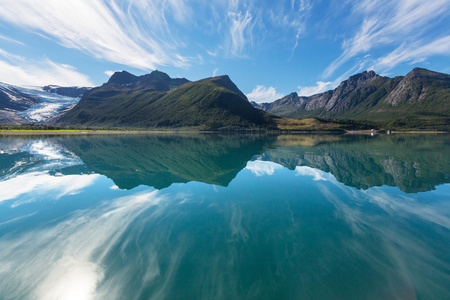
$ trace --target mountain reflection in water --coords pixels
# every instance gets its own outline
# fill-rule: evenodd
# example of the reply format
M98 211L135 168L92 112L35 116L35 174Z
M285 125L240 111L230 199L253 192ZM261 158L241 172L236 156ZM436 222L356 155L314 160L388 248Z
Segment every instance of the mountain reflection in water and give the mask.
M450 138L446 135L439 136L433 135L396 135L392 136L382 135L373 137L367 136L344 136L339 139L332 136L324 136L310 137L292 136L278 137L283 142L277 143L278 147L261 155L259 159L278 163L292 170L299 166L307 166L333 174L337 180L348 186L352 186L361 189L367 189L371 187L384 185L395 186L406 192L416 192L432 190L437 185L450 182L450 156L447 151L450 147ZM295 138L304 140L295 144Z
M450 184L449 137L445 135L408 135L363 137L320 135L315 136L235 135L164 135L39 138L1 138L0 144L0 299L355 299L450 299Z
M55 146L71 153L80 159L87 169L111 178L120 189L131 189L143 184L160 189L165 188L174 183L185 183L189 181L196 181L227 186L252 158L267 161L271 161L293 170L298 166L306 166L328 172L345 185L363 189L381 185L396 186L406 192L416 192L432 190L437 185L450 182L450 156L447 151L450 147L450 138L446 135L407 135L366 137L319 135L312 136L292 135L271 136L261 135L161 135L78 137L48 140ZM1 172L8 172L14 157L10 157L9 163L3 158ZM65 167L60 170L64 173L75 171ZM30 155L27 151L16 155Z

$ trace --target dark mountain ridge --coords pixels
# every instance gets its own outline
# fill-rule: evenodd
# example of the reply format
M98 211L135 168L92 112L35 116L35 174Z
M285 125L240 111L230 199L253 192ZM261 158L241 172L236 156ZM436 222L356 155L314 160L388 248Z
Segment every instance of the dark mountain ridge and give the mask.
M63 87L55 85L48 85L41 88L45 91L51 93L56 93L56 94L69 97L80 98L89 90L92 88L90 87L79 87L75 86L71 87Z
M165 73L156 70L146 75L136 76L126 71L120 71L113 74L105 85L126 86L133 90L152 89L158 91L165 92L177 87L185 83L189 83L189 80L182 78L170 78L170 76Z

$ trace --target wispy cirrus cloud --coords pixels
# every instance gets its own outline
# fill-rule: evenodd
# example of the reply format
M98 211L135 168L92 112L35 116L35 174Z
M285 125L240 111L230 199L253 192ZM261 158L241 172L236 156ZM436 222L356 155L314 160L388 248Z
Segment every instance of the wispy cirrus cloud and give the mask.
M289 59L291 59L297 47L298 47L301 36L306 30L306 21L309 17L314 6L311 0L292 0L290 1L276 1L273 8L272 6L269 10L269 19L273 27L282 29L286 32L290 32L290 40L293 40L293 45L291 49L291 54ZM280 35L277 31L275 35Z
M300 38L305 29L305 22L314 6L310 0L290 0L271 2L264 2L252 0L233 0L224 5L221 1L212 1L209 14L213 17L204 24L210 24L212 31L217 33L223 37L222 41L219 41L218 49L228 57L243 57L247 58L249 53L264 46L265 43L273 43L282 42L283 46L291 44L291 57L299 43ZM214 51L207 51L212 56L217 54L217 49ZM279 30L284 30L282 35Z
M0 49L0 56L2 56L10 61L18 61L23 62L27 59L25 57L11 53L8 52L2 49Z
M370 51L376 48L388 46L399 47L400 51L405 48L415 46L423 49L422 52L409 51L408 60L414 60L413 55L422 56L426 56L425 50L431 50L425 45L436 42L444 38L443 36L430 36L430 28L435 25L435 20L438 20L450 12L450 2L446 0L426 1L418 0L414 1L404 0L399 1L377 0L367 0L354 2L352 17L362 17L362 22L352 37L345 40L342 46L343 50L342 54L329 65L322 74L324 78L331 76L335 71L351 59L361 54L365 54ZM428 51L429 55L438 54L442 54L434 51Z
M231 24L229 33L230 35L229 47L228 48L227 53L233 56L239 56L243 54L246 45L250 44L253 38L252 34L254 23L252 23L252 15L248 11L244 13L246 14L241 13L229 12L229 16Z
M24 57L10 53L0 48L0 57L3 56L6 60L0 59L0 82L11 83L18 85L41 85L54 84L64 86L70 86L74 85L85 86L94 86L89 77L77 71L75 67L65 64L56 63L47 58L39 60L30 60Z
M253 90L252 92L246 95L249 101L253 101L257 103L259 103L272 102L281 98L285 95L282 94L277 92L275 88L270 86L271 87L266 87L262 85L257 85Z
M202 24L204 33L209 36L214 38L217 43L213 49L206 50L209 56L213 57L222 56L229 58L241 57L239 58L247 57L248 52L254 47L254 37L260 38L255 29L255 25L260 21L260 10L254 4L255 0L234 0L226 2L217 0L209 1L203 8L207 10L202 13L204 17L197 21Z
M183 56L178 53L178 48L184 45L171 34L168 18L180 23L187 22L192 11L183 0L157 1L129 1L117 2L113 0L70 0L64 1L50 0L43 4L37 0L0 1L0 17L4 21L49 37L65 47L79 50L96 58L125 65L142 69L154 69L158 66L163 65L186 66L189 62L189 58Z
M14 43L19 44L23 46L25 46L25 44L21 42L14 39L10 38L6 36L0 35L0 39L3 40Z
M373 68L377 69L381 69L385 71L389 70L393 68L399 64L403 62L408 62L412 64L418 62L425 61L429 56L436 55L445 55L450 56L450 35L441 38L436 40L428 44L422 45L412 46L402 45L387 55L378 59L375 63Z

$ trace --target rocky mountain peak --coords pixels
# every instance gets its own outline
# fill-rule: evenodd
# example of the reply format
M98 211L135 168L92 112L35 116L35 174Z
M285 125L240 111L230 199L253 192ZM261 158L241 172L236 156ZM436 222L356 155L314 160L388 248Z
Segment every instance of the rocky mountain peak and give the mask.
M138 80L138 77L126 71L117 71L111 76L107 83L108 84L120 84L122 85L134 83Z
M294 100L299 98L299 96L298 96L297 92L293 92L288 95L284 97L284 98L288 100L288 99L290 100Z
M346 83L349 85L360 85L372 80L377 77L380 77L372 70L368 71L365 71L363 72L349 77L348 80L344 81L341 85Z
M149 74L141 76L143 77L147 77L148 79L155 80L169 80L172 78L169 75L163 72L156 70L154 71L153 71Z
M428 77L437 78L449 78L449 75L432 71L422 68L414 68L413 70L408 73L405 77L405 79L422 78Z

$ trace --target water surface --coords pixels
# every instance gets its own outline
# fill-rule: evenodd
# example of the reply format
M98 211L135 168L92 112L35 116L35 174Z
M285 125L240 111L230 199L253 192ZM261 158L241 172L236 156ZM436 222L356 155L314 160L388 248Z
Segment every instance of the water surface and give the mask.
M311 136L227 135L168 135L10 138L0 138L0 299L450 299L450 157L448 153L450 138L446 135L411 135L356 137L323 135Z

